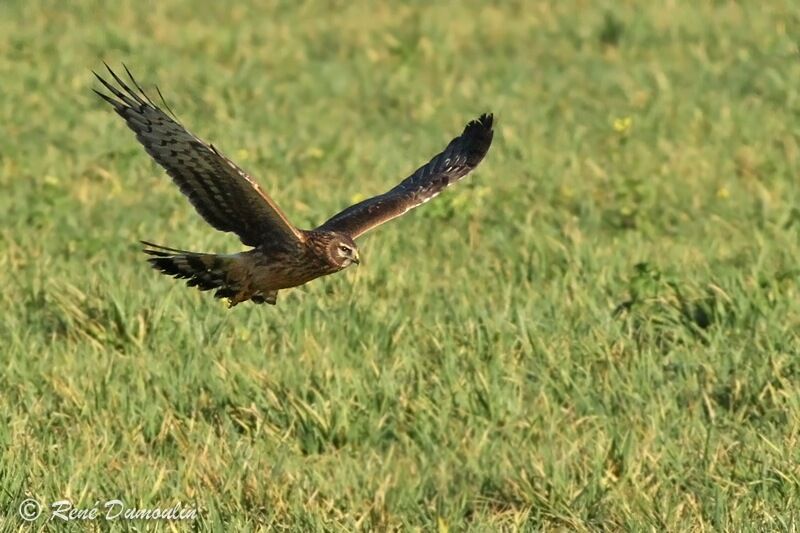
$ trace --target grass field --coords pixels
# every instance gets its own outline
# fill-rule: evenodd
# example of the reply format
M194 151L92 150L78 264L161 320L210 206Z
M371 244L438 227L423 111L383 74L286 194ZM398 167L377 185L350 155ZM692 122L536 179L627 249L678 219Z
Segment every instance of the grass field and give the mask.
M770 2L413 2L393 7L362 2L6 2L0 3L0 363L0 526L6 530L254 529L553 530L798 530L800 521L800 5L790 0ZM277 307L242 305L229 311L218 301L150 270L138 248L138 238L200 251L239 251L238 239L207 227L111 110L90 91L104 60L114 67L126 62L147 89L157 83L182 122L251 171L299 227L312 227L355 199L384 191L434 155L477 114L492 110L498 119L494 146L478 171L436 200L360 239L363 265L281 294ZM47 522L50 503L65 498L82 509L117 497L138 508L184 506L198 509L195 522ZM48 507L32 526L16 515L26 497Z

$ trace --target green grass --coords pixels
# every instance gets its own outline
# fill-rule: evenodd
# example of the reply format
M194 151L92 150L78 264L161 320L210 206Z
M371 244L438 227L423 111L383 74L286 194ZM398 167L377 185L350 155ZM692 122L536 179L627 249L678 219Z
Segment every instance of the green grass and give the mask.
M82 508L116 497L138 507L186 504L198 508L197 529L417 530L798 530L800 510L800 6L791 0L768 2L417 2L387 8L364 2L227 4L209 1L112 4L85 0L67 3L6 1L0 4L0 363L0 528L29 530L15 510L28 496L46 504L66 497ZM494 146L478 171L438 199L360 239L363 265L281 294L278 307L242 305L229 312L218 301L150 270L136 242L141 238L183 248L223 252L241 249L236 239L207 227L116 116L90 90L103 61L128 64L146 88L157 84L185 125L247 167L300 227L312 227L359 196L383 192L438 151L475 115L493 110L498 122ZM72 530L150 528L151 522L69 523ZM65 524L45 521L46 513L34 526L56 531ZM181 530L189 524L164 522L161 528Z

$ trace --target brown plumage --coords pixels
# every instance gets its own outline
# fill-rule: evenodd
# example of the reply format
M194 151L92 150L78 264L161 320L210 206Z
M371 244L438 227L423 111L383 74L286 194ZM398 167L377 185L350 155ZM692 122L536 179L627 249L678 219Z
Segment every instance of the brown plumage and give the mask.
M278 290L301 285L316 278L337 272L359 261L358 249L353 239L433 198L449 185L461 179L480 163L491 145L493 117L488 113L467 124L462 134L451 141L445 149L388 192L350 206L313 230L297 229L250 176L215 148L190 133L178 121L161 110L144 92L126 68L133 89L106 66L116 86L94 73L112 96L96 91L124 120L153 159L164 168L202 217L217 230L234 233L252 250L230 255L207 254L175 249L142 241L152 266L166 274L187 280L187 284L203 291L212 290L217 298L227 298L231 307L243 301L276 304Z

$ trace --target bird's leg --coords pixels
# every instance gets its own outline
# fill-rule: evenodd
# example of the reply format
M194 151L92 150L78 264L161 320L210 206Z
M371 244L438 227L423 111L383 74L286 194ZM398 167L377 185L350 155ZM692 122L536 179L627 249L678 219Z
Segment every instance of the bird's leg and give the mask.
M276 305L277 301L277 296L278 292L276 289L275 291L259 292L255 294L250 298L253 302L257 304L261 304L266 303L272 305Z
M250 295L246 294L245 291L240 291L232 296L228 297L228 307L229 309L244 301L248 300L250 297Z

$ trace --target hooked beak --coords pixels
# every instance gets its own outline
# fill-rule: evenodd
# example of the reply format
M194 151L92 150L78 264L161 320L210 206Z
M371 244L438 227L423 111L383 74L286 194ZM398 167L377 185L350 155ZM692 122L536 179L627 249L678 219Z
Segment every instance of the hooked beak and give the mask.
M356 265L360 265L360 258L357 254L352 260L352 262L356 264Z

